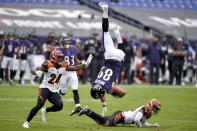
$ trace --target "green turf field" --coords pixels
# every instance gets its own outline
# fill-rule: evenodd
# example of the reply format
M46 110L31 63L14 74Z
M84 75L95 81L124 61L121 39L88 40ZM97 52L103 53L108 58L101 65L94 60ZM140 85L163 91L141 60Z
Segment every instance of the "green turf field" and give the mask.
M76 115L71 117L68 115L74 107L72 92L70 88L68 90L68 94L62 97L64 102L64 107L62 111L55 113L47 113L47 123L43 123L41 119L41 112L39 111L35 118L32 121L28 130L21 127L26 118L30 110L36 103L38 91L38 87L24 87L16 86L12 87L8 86L4 86L0 85L0 131L20 131L24 130L47 131L51 130L52 131L65 131L96 131L94 130L103 131L133 131L131 130L140 131L186 131L184 130L193 131L197 131L197 89L193 88L174 88L170 87L166 88L158 87L150 87L147 85L141 85L144 87L137 86L127 87L127 86L123 88L128 92L126 96L120 99L107 95L107 111L106 115L111 115L114 111L118 110L122 110L126 111L129 110L134 109L139 106L146 104L150 98L156 98L160 100L162 105L161 110L158 114L153 116L148 122L151 123L157 123L161 124L159 128L136 128L135 125L120 126L114 127L105 127L98 125L91 119L85 116L80 116ZM83 107L87 105L92 109L97 112L101 114L102 107L100 101L92 99L89 93L90 87L83 87L85 86L79 88L80 98L81 103ZM45 107L52 105L47 102Z

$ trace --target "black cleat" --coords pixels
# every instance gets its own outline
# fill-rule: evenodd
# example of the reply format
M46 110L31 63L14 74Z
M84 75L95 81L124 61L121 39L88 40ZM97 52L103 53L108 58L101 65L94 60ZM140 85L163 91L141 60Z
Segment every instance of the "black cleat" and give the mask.
M86 106L83 110L80 111L79 116L84 115L82 114L87 114L91 111L89 107Z
M82 109L81 106L77 106L70 114L71 117L73 114L79 113Z

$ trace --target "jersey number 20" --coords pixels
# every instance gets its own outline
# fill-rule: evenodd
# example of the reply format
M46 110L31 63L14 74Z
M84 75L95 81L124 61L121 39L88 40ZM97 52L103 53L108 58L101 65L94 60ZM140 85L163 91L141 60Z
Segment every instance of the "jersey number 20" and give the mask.
M54 84L54 83L58 84L60 79L61 79L62 74L59 74L59 75L56 80L56 74L52 74L50 75L51 79L47 82L50 84Z
M103 78L103 80L108 81L113 74L113 73L112 69L108 69L103 72L102 69L105 67L102 67L100 73L99 71L98 78L104 77Z

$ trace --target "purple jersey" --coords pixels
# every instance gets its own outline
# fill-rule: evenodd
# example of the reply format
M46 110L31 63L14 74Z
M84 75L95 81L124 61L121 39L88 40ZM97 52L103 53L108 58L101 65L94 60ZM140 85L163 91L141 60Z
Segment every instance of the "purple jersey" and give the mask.
M68 64L70 66L75 65L74 60L74 58L77 52L77 50L75 46L71 45L69 50L68 51L61 47L57 48L56 49L56 50L60 50L64 55L65 56L65 60Z
M32 46L33 51L31 53L28 49L28 54L32 54L34 50L34 48L38 41L35 37L34 39L30 40L29 38L30 44L31 48Z
M5 44L5 48L3 54L4 55L9 57L13 57L15 53L15 49L18 45L19 47L20 42L17 40L13 40L12 43L9 39L5 39L3 42L4 46Z
M95 84L99 84L104 90L106 90L107 93L111 93L110 92L112 88L112 83L115 82L119 75L120 67L121 67L121 63L120 61L110 60L106 60L105 59L104 64L101 69L95 81L92 85L93 87Z
M20 42L19 48L20 46L21 59L27 59L27 54L30 44L31 44L29 40L25 40L24 42Z

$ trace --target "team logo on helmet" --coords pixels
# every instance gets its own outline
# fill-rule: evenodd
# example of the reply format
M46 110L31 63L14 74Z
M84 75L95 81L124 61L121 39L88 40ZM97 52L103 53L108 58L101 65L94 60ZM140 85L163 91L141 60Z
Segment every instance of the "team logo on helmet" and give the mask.
M148 106L151 111L152 114L154 114L158 112L160 110L161 106L160 101L156 99L152 99L148 102Z
M51 60L60 65L62 65L64 61L64 56L62 52L58 50L55 50L51 52L50 56Z

